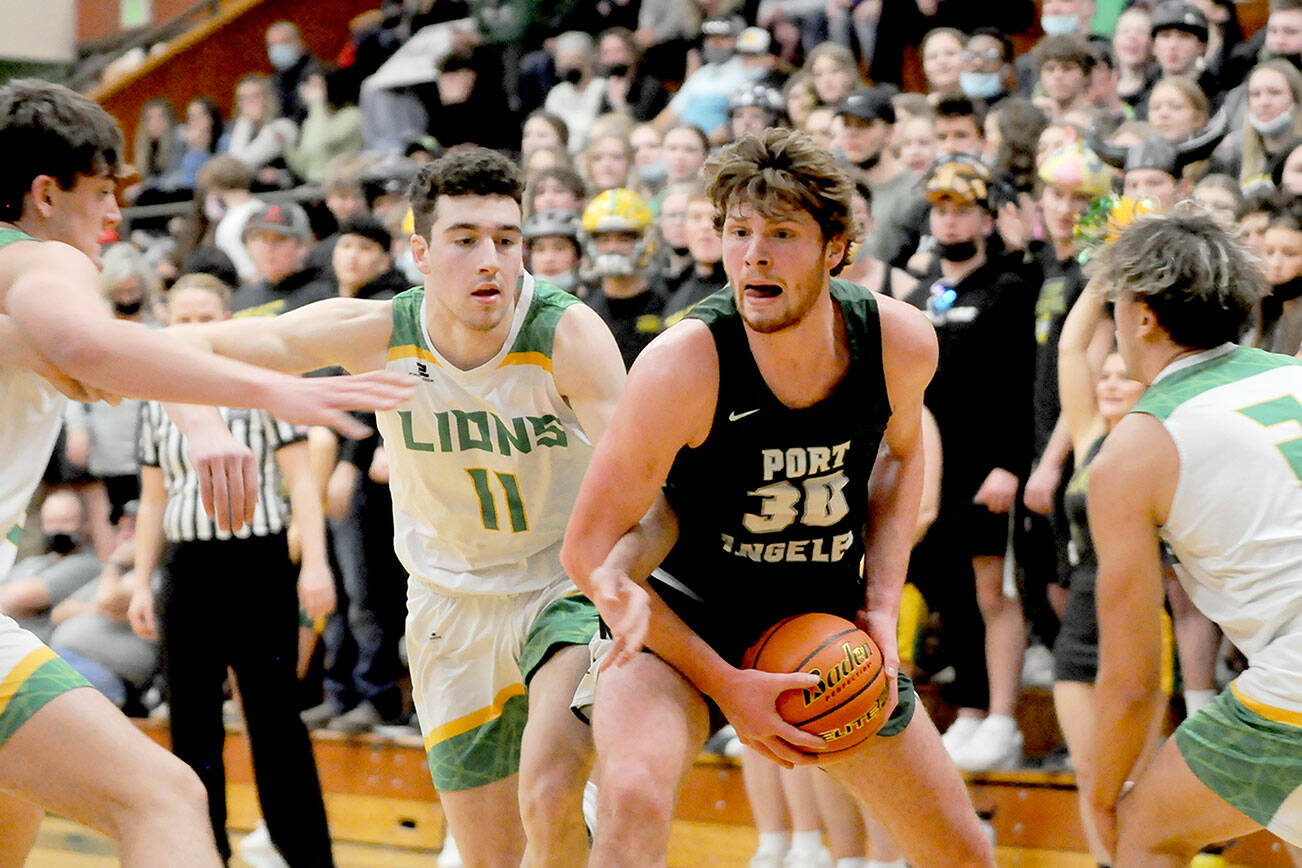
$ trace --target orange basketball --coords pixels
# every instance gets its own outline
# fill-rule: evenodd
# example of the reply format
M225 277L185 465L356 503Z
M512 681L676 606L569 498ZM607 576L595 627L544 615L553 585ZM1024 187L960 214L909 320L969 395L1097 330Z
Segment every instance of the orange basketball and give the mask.
M876 733L885 721L882 711L889 699L889 688L880 651L873 640L852 622L831 614L811 613L786 618L768 629L744 654L743 667L772 672L806 672L819 676L820 682L814 689L786 691L778 697L777 708L784 720L805 731L823 738L826 744L822 752L836 752L854 747Z

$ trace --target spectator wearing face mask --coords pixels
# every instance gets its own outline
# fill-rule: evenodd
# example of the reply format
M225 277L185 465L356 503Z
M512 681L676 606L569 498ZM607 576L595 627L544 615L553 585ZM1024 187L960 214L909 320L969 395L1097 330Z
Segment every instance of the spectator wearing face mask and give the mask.
M85 516L80 500L70 489L57 489L47 496L40 509L40 527L43 538L42 553L18 560L0 587L0 613L13 618L47 644L53 628L50 618L51 610L100 574L100 563L93 553L83 547Z
M597 57L596 46L591 35L577 31L569 31L557 37L555 43L555 63L558 82L548 93L543 108L564 120L569 132L568 147L572 155L580 153L584 148L589 130L599 114L606 95L607 80L597 74Z
M1298 110L1302 101L1302 73L1285 60L1277 58L1263 62L1253 69L1247 78L1248 102L1240 137L1230 136L1218 153L1232 173L1237 163L1237 175L1241 186L1268 174L1272 162L1281 157L1289 142L1302 133L1302 113ZM1234 148L1227 154L1227 148Z
M300 88L312 74L321 72L319 64L307 49L296 25L288 21L280 21L271 25L266 32L267 58L274 70L273 83L284 116L299 124L307 117L308 107L301 98Z
M739 17L710 18L702 24L702 65L686 79L665 110L657 116L655 124L666 131L684 123L694 125L705 131L714 140L725 133L728 116L728 100L738 89L763 75L763 67L749 65L736 51L738 38L745 24Z
M960 56L959 86L965 96L987 107L992 106L1009 95L1009 89L1013 74L1012 61L1013 47L1007 36L994 28L980 28L969 37Z
M614 27L603 31L598 40L599 75L606 81L604 95L599 108L599 114L612 113L626 114L637 121L650 121L667 106L670 94L661 81L642 67L640 50L632 32L624 27Z

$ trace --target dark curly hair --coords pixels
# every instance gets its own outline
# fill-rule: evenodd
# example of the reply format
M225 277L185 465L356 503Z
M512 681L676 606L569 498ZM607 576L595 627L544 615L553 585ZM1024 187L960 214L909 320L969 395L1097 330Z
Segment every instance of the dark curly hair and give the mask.
M0 219L14 221L21 217L24 196L39 175L51 176L63 190L71 190L79 176L115 177L122 171L123 135L116 122L102 107L85 97L63 86L35 79L17 79L0 88L0 154L4 155L0 177Z
M427 238L435 220L437 201L440 196L503 196L511 198L518 204L522 202L523 182L519 168L501 153L481 147L469 147L454 150L420 169L411 182L408 194L413 212L415 233Z
M707 194L715 205L714 225L720 232L729 208L736 203L746 202L766 214L786 214L805 210L819 226L825 242L838 237L850 240L856 236L856 228L851 206L853 184L831 155L802 132L783 128L771 128L760 134L749 134L710 157L705 166L705 174L708 179ZM831 273L838 274L852 259L847 255Z

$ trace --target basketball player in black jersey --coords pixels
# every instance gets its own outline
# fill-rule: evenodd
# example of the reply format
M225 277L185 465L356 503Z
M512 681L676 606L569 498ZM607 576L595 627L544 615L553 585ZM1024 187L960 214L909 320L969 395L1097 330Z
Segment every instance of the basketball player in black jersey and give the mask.
M993 866L993 858L962 784L907 679L898 677L896 620L922 486L921 410L923 392L936 366L937 345L933 329L915 309L832 277L845 263L853 226L850 182L827 154L801 133L773 129L725 147L707 168L729 283L650 344L634 365L616 414L590 465L570 522L562 558L578 585L593 598L615 635L615 649L598 682L593 722L598 757L600 802L592 866L664 865L675 798L683 772L707 737L711 710L718 708L752 749L784 765L820 763L889 829L912 865ZM819 610L856 620L880 645L891 681L890 716L879 735L835 759L810 756L823 741L784 722L775 709L779 693L815 685L815 676L739 669L743 650L780 617Z

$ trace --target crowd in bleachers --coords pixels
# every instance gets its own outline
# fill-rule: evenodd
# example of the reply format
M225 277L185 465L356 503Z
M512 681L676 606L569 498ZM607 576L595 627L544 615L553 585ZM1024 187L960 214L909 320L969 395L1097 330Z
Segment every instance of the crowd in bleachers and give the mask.
M165 326L177 318L176 285L201 290L218 316L274 316L326 297L388 298L425 278L413 264L405 186L421 164L469 142L515 155L527 180L523 230L530 272L584 299L609 325L629 365L648 342L724 283L721 243L700 170L713 147L777 125L797 127L837 156L855 182L860 238L844 276L923 308L940 336L940 367L927 395L943 458L934 520L921 536L909 575L920 597L903 646L918 680L934 679L960 715L944 741L959 768L976 772L1022 761L1014 708L1022 681L1092 682L1089 618L1079 615L1092 553L1071 499L1089 448L1059 358L1086 368L1085 390L1108 380L1106 312L1086 311L1067 321L1087 285L1079 220L1114 191L1163 211L1189 197L1240 230L1274 286L1243 341L1277 352L1298 353L1302 338L1302 0L1272 0L1267 26L1245 35L1231 0L1011 0L993 5L954 0L579 0L549 4L454 0L386 3L354 20L336 57L312 57L293 22L276 23L233 94L196 92L185 107L155 98L136 119L132 158L140 180L126 192L127 220L107 252L100 286L118 316ZM157 647L137 620L150 585L129 579L140 537L182 546L219 537L173 474L148 404L72 406L40 519L48 550L25 560L0 590L0 611L24 619L123 708L144 714L168 697ZM311 726L352 733L411 729L401 650L406 578L393 553L385 444L314 432L263 443L276 456L301 446L327 531L294 513L285 534L284 570L299 577L301 691L280 696ZM1192 712L1226 677L1215 633L1170 583L1182 695ZM335 583L328 595L310 576L317 535ZM906 46L917 45L922 91L903 90L912 80ZM170 480L140 486L140 464Z

